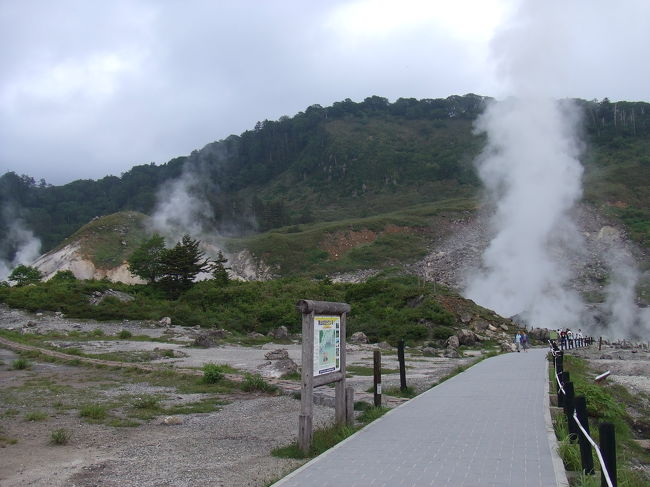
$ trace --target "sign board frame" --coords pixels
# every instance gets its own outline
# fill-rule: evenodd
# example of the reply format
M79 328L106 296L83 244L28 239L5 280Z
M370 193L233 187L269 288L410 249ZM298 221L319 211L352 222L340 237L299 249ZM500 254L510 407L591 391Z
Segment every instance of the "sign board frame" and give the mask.
M323 301L300 300L296 307L302 314L302 367L301 412L299 419L298 446L307 453L311 445L313 433L313 388L335 382L335 420L338 425L353 422L353 388L346 388L346 317L351 309L349 304Z

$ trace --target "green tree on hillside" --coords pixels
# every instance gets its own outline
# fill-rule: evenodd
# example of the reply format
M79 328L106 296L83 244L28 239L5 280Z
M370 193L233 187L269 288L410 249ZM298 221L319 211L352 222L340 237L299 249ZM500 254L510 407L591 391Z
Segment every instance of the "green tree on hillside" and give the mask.
M163 273L162 257L165 251L165 243L163 237L156 233L152 237L141 244L128 259L128 266L131 273L145 280L149 283L153 283L157 281Z
M211 271L215 282L220 285L227 285L230 279L227 271L229 268L224 266L228 261L224 256L221 250L218 253L217 257L211 264Z
M16 282L16 286L22 286L39 282L43 277L42 273L36 268L24 265L20 265L13 269L7 280Z
M197 275L203 272L209 272L211 268L211 261L205 257L204 252L199 249L199 241L192 239L187 233L174 247L163 251L160 260L162 268L162 272L159 282L169 298L175 299L183 292L189 289Z

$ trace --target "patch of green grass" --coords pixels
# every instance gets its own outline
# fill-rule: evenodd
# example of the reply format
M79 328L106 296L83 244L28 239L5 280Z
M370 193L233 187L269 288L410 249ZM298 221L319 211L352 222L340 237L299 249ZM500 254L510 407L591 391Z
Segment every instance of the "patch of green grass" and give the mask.
M41 421L46 420L48 416L46 412L40 411L31 411L33 412L26 413L24 417L25 421Z
M319 455L333 446L342 441L356 432L357 428L346 426L330 426L330 427L314 431L312 444L310 449L306 454L299 448L297 442L287 446L274 449L271 453L274 456L280 458L288 458L299 459L312 458Z
M138 397L133 401L132 406L137 409L160 409L160 403L159 405L160 400L158 397L150 395L143 395L145 396Z
M185 394L226 394L231 393L239 388L237 384L224 378L224 379L215 384L209 384L205 382L202 376L190 377L186 375L170 369L151 371L146 371L138 369L128 369L124 371L125 375L141 382L146 382L152 386L167 387L175 388L177 392Z
M79 416L85 418L89 420L97 421L101 421L105 419L108 415L107 408L105 405L95 403L93 404L88 404L82 405L79 411Z
M372 422L387 413L391 409L386 407L380 406L381 407L371 406L373 407L366 408L358 418L359 421L364 424L368 424Z
M7 417L14 417L18 415L19 413L20 412L16 409L11 408L6 410L2 413L2 416Z
M558 439L558 453L564 464L566 470L573 471L579 471L581 468L581 460L579 447L577 443L572 443L569 438L569 433L565 416L562 415L557 417L554 423L555 434Z
M12 367L11 365L12 370L25 370L31 368L32 364L27 358L23 357L19 357L19 358L12 361Z
M220 382L224 379L224 372L222 367L218 365L211 363L206 363L203 367L203 381L207 384L216 384Z
M119 339L128 339L132 337L133 336L131 332L127 330L123 329L117 335Z
M244 377L244 380L241 385L241 389L248 392L263 392L271 394L276 393L280 390L278 387L267 382L264 379L261 375L257 374L250 374L246 373Z
M50 433L50 444L55 445L63 445L68 444L71 438L71 435L69 431L63 428L58 429L54 430Z
M165 409L165 414L172 415L194 414L215 412L221 409L220 406L227 404L227 401L223 401L215 398L207 398L199 401L172 406Z
M301 373L297 371L293 371L282 376L281 378L285 380L299 381L303 378L302 377Z
M395 397L412 398L418 395L416 391L412 386L407 386L403 392L400 387L396 386L394 387L387 388L381 393Z

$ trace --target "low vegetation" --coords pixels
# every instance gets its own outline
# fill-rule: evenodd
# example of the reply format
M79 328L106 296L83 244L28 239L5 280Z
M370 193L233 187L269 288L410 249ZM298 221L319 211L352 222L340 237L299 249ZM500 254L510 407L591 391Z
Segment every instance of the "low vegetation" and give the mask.
M58 428L60 429L53 430L50 435L50 444L55 445L65 445L70 442L71 437L71 433L67 430L63 428Z
M589 370L587 362L577 357L564 355L564 369L570 373L576 396L585 396L591 435L599 444L599 423L608 422L613 424L616 432L617 454L617 471L618 485L628 487L643 487L648 485L648 478L635 466L650 463L650 455L634 441L639 429L639 415L650 421L650 414L645 407L640 411L635 410L636 418L630 415L629 409L640 405L650 397L641 398L637 395L636 400L622 386L593 383L594 374ZM580 473L581 467L580 453L578 444L570 441L566 417L562 413L554 418L554 425L559 444L559 453L567 470ZM571 487L595 487L600 485L600 475L592 476L582 474L573 478ZM597 470L601 467L594 453L594 463Z
M410 341L439 340L449 336L457 325L455 311L447 309L443 303L452 300L464 303L473 313L482 314L482 309L452 293L442 286L423 282L412 276L401 275L396 271L387 271L360 284L334 283L326 279L287 278L263 282L230 282L226 285L211 280L198 282L175 299L170 299L159 289L150 285L128 285L104 281L52 280L22 287L0 288L0 301L12 307L36 311L59 311L72 318L88 318L100 320L158 320L165 316L171 317L173 324L178 325L224 328L236 334L235 341L247 333L256 332L264 335L279 326L286 326L291 333L300 332L300 317L295 305L298 299L309 299L350 303L353 309L348 318L348 334L363 330L372 342L387 341L394 343L403 338ZM89 298L96 292L101 292L112 289L131 295L135 299L124 302L109 296L97 304L91 304ZM101 339L129 338L129 330L122 330L110 335L99 328L91 335Z
M350 426L344 425L340 426L334 425L313 431L313 438L311 447L307 453L303 452L298 446L297 441L287 446L278 448L272 451L272 455L281 458L290 458L299 459L312 458L319 455L356 432L364 426L377 419L390 410L389 408L381 407L368 407L361 413L357 419L360 425L354 426Z
M31 368L32 364L31 363L28 359L24 357L20 357L20 358L13 360L12 363L11 368L14 370L23 370Z

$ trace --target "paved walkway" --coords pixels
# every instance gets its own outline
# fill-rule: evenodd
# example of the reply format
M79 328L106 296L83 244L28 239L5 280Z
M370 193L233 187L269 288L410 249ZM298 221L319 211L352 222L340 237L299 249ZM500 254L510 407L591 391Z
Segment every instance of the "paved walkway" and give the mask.
M526 353L510 353L487 359L392 411L337 446L276 483L273 487L396 487L400 486L473 487L551 487L568 485L561 462L553 450L548 397L548 375L545 359L547 349L534 349Z

